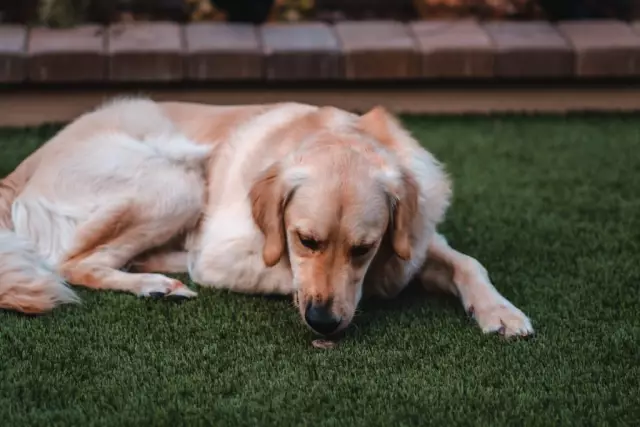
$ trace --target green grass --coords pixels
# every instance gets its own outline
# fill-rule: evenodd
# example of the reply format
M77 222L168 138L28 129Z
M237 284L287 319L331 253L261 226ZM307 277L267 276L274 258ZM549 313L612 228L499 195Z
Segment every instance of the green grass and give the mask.
M531 317L538 333L533 340L506 342L495 336L483 336L454 300L410 291L394 302L366 304L343 342L335 350L323 351L311 347L311 337L288 300L251 297L201 289L198 300L179 305L161 301L144 301L130 295L79 290L84 303L35 318L0 312L0 423L7 426L172 425L345 425L455 425L638 425L640 411L640 121L634 116L567 117L405 118L406 125L447 165L455 184L455 199L443 229L453 246L478 258L489 270L498 289ZM50 128L0 130L2 176L56 129Z

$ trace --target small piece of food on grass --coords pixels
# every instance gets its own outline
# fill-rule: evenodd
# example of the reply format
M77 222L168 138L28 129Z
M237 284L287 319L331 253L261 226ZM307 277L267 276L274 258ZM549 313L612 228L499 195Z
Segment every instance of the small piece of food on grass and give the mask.
M337 344L336 342L328 340L322 339L317 339L313 341L312 340L312 345L317 348L322 349L330 349L334 348Z

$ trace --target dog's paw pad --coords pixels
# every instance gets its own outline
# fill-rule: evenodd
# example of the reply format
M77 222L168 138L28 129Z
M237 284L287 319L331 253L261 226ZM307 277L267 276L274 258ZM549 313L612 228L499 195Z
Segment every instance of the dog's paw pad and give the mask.
M157 292L150 292L147 296L153 299L160 299L165 297L166 293L162 292Z
M473 305L469 305L465 310L466 313L469 318L474 318L475 316L475 309Z

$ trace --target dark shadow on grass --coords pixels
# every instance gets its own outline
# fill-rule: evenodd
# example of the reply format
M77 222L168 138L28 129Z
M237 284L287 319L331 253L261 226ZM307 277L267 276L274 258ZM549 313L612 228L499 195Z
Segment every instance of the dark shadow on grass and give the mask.
M447 294L426 292L417 284L412 283L396 297L392 299L384 299L372 298L363 300L350 326L334 339L357 341L371 333L375 334L393 327L399 322L407 321L406 313L410 317L419 315L422 321L429 323L429 319L440 317L466 316L457 298ZM237 293L229 291L222 291L229 296L247 301L258 301L262 300L264 304L290 302L292 296L277 294L262 295ZM174 305L188 304L191 300L174 300L170 298L140 298L140 306L150 308L159 304ZM29 319L42 317L48 314L27 314L9 310L0 310L1 315ZM80 289L79 294L83 300L87 300L100 305L98 301L91 301L96 295L95 291ZM304 336L309 339L319 338L299 320L296 327L300 328ZM196 286L198 293L209 297L221 291ZM109 304L104 304L102 309L109 310ZM292 304L290 309L296 311ZM55 310L62 310L62 306Z
M392 299L369 298L362 301L352 322L347 329L337 336L333 337L337 340L358 340L360 336L367 335L371 329L384 330L402 319L404 314L418 311L420 316L424 316L424 321L438 317L453 317L458 316L467 317L458 299L450 294L427 292L418 283L412 283L398 295ZM262 301L266 304L280 302L290 302L292 297L288 295L274 294L251 294L235 293L231 291L221 291L229 296L248 301ZM307 331L303 332L305 339L315 339L320 337L310 330L299 320L297 327ZM293 305L289 309L296 311ZM206 288L199 288L199 293Z
M34 319L46 316L49 313L25 313L7 309L0 309L0 313L3 316L11 317L15 318L19 318Z
M412 312L420 312L420 316L424 316L426 320L444 315L449 316L466 316L457 298L449 294L429 292L425 291L419 284L412 283L393 299L382 299L374 298L363 300L351 325L345 332L344 338L355 339L373 329L386 329L402 319L404 314Z

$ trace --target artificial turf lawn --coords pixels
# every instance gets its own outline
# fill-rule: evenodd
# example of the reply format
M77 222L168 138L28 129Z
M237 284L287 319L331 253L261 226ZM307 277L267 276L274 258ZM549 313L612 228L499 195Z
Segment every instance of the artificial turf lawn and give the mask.
M505 342L496 336L485 336L467 319L456 300L409 291L393 303L366 303L343 342L334 350L316 350L309 344L313 336L304 328L289 301L200 289L199 299L179 305L163 301L144 301L129 295L79 290L84 305L65 307L38 318L0 312L0 424L7 426L52 425L208 425L481 425L637 425L640 420L640 131L638 116L575 117L404 118L411 130L446 164L455 182L455 199L442 230L456 248L477 257L487 267L498 289L532 318L538 335L530 341ZM53 127L0 131L0 173L3 177L30 151L55 131Z

